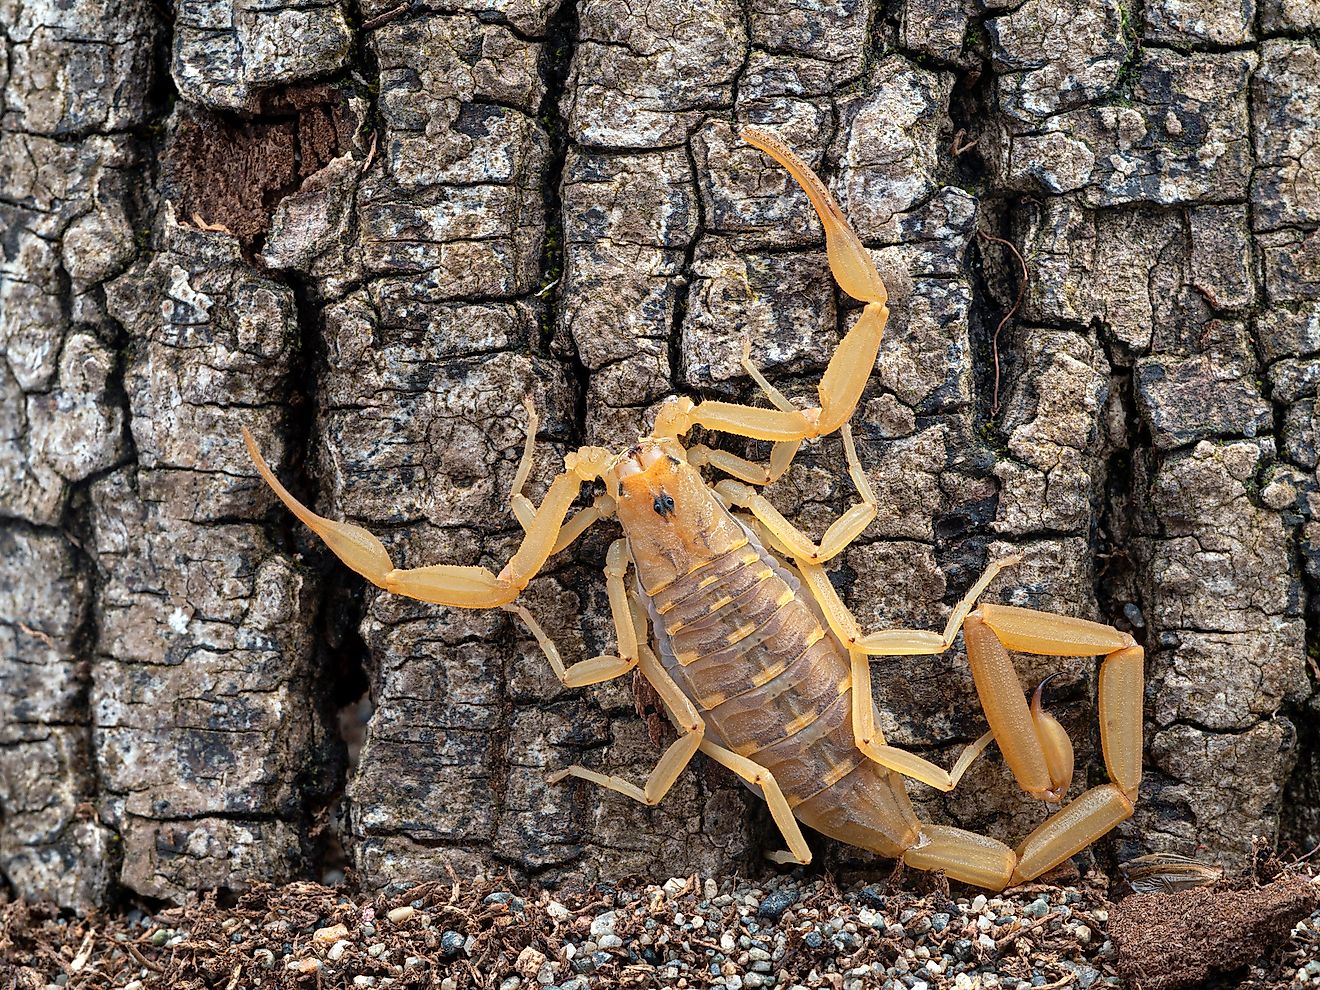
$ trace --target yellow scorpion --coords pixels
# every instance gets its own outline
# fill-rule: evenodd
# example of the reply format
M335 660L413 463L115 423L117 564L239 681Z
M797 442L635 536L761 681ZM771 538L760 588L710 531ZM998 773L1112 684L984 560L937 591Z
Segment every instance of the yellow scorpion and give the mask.
M799 410L758 372L744 348L743 365L774 408L675 397L660 408L652 431L620 454L595 446L572 451L538 507L520 493L531 469L537 419L529 404L529 430L510 505L524 532L522 544L498 575L482 567L438 565L396 570L384 545L365 529L319 516L293 498L269 470L246 428L243 435L261 475L288 508L348 566L385 591L461 609L506 608L527 624L563 685L580 688L639 669L662 700L678 732L642 786L575 765L553 774L551 782L580 777L649 805L659 803L698 750L733 772L766 801L788 850L770 854L778 862L808 863L812 855L798 823L856 846L992 890L1035 879L1131 816L1141 777L1143 651L1128 634L1096 622L976 601L997 573L1018 558L994 561L955 608L942 633L902 629L862 632L822 567L858 537L877 514L877 504L847 427L875 363L888 316L886 287L866 250L827 188L804 161L774 136L749 127L741 136L787 169L805 192L824 226L829 266L842 291L865 304L860 317L840 343L818 385L819 407ZM1104 656L1098 678L1100 733L1110 783L1091 788L1053 814L1013 849L993 837L918 820L905 789L905 776L947 792L992 740L1024 792L1053 803L1063 799L1071 782L1074 752L1064 728L1034 700L1029 706L1008 650L1046 656ZM870 667L871 656L930 655L950 649L960 628L988 731L961 754L950 771L887 743L877 726ZM561 552L592 525L612 516L623 529L608 551L604 570L618 653L565 665L554 643L517 598L551 555ZM849 472L860 498L815 542L785 519L756 489L784 475L803 440L841 431ZM773 443L767 465L699 445L686 450L681 441L695 426ZM569 520L567 516L583 486L600 480L606 491ZM731 476L710 488L699 471L707 466Z

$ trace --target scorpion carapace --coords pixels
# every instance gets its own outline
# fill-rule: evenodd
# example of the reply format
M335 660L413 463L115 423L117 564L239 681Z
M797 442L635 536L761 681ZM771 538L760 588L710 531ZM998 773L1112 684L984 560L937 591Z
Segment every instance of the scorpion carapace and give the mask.
M806 192L824 227L829 265L842 290L865 304L859 318L837 347L818 386L819 406L800 410L762 377L744 351L743 366L774 408L676 398L661 407L652 432L621 454L591 446L569 453L538 507L520 493L531 467L537 418L528 404L528 437L510 503L525 536L499 575L484 568L444 565L397 570L381 542L361 527L321 518L294 499L274 477L245 429L250 455L270 487L346 564L383 589L428 602L467 608L506 608L526 622L562 683L572 687L602 682L638 668L655 688L679 732L643 785L574 765L550 778L580 777L650 805L660 801L698 750L737 774L766 800L789 848L771 858L806 864L811 855L798 821L843 841L993 890L1032 879L1079 851L1131 815L1141 777L1143 652L1128 634L1095 622L976 601L997 573L1016 558L993 562L953 611L942 632L894 629L864 633L834 590L822 566L860 536L878 511L847 426L874 366L888 314L886 290L873 262L827 188L796 154L765 131L747 129L742 136L784 166ZM1103 656L1098 685L1102 747L1110 782L1087 790L1048 818L1014 849L993 838L917 819L905 789L905 777L948 791L992 740L1023 790L1047 801L1061 800L1071 783L1073 757L1067 734L1035 698L1029 706L1008 650L1055 656ZM989 731L964 751L950 770L888 744L876 725L869 657L934 654L950 649L960 628ZM615 517L624 535L610 544L604 572L619 653L564 664L555 645L517 597L550 556L563 550L593 523ZM756 490L786 472L801 442L840 430L858 502L831 524L818 544L793 526ZM767 465L699 445L685 449L680 441L696 426L773 443ZM567 515L583 485L600 481L605 490L569 519ZM703 466L731 476L711 488L702 478Z

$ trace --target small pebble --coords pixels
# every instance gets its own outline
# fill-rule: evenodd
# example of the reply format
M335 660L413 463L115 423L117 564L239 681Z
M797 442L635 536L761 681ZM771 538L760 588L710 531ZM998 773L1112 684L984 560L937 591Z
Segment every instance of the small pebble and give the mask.
M417 911L410 905L394 908L388 912L387 917L390 922L396 924L400 924L412 918Z
M465 936L457 931L447 930L441 936L440 946L442 955L448 958L454 957L465 950Z
M561 921L572 917L572 912L559 902L552 900L546 905L545 910L547 915L554 920Z
M367 951L370 956L374 958L379 958L384 954L386 947L383 942L370 945Z
M341 940L334 943L329 950L326 957L333 962L338 962L345 954L350 947L352 943L346 940Z
M782 888L763 899L757 909L757 916L778 922L786 910L794 905L799 897L796 890L789 888Z
M331 944L343 938L348 933L345 925L338 924L334 926L321 928L316 930L313 935L313 941L318 943L327 944Z
M857 897L859 902L869 907L876 909L882 909L886 906L887 900L886 896L880 892L878 888L874 886L868 886L863 888L858 892Z

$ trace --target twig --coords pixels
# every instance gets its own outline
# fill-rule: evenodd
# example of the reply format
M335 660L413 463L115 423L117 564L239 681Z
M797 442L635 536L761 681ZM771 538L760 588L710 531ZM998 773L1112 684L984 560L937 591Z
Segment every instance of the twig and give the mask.
M363 23L362 30L367 31L375 30L400 16L411 8L413 0L406 0L395 7Z
M1007 943L1031 932L1040 927L1049 921L1061 917L1058 912L1051 911L1028 925L1023 926L996 940L996 949Z
M164 972L163 968L154 962L145 957L131 942L119 943L141 965L157 973ZM231 986L235 985L231 982Z
M989 241L1006 246L1018 261L1022 274L1022 281L1014 304L1001 320L996 328L992 340L992 350L995 376L991 412L991 417L996 416L999 410L999 392L1001 375L998 344L1001 331L1018 311L1024 298L1029 278L1027 267L1022 255L1010 241L978 230L979 236Z
M30 627L21 621L15 623L19 629L26 634L42 642L49 647L54 649L56 645L54 641L50 635L40 630Z
M979 137L965 143L963 140L966 135L966 130L961 128L955 134L951 143L951 153L954 157L958 157L975 147L979 142Z

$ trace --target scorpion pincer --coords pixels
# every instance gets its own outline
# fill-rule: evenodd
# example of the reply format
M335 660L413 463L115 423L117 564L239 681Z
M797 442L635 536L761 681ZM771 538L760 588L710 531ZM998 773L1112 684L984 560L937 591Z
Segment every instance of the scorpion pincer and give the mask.
M743 367L766 393L772 408L675 398L661 407L652 432L619 456L597 446L570 452L538 507L520 493L531 467L537 418L528 404L529 429L510 504L525 537L499 575L485 568L445 565L396 570L382 542L364 529L318 516L293 498L270 471L246 429L247 447L263 478L290 510L353 569L386 591L461 609L504 607L526 622L563 685L574 687L606 681L638 668L656 690L679 733L642 785L574 765L550 778L580 777L650 805L660 801L698 750L733 772L764 798L788 847L771 858L806 864L812 857L798 822L842 841L992 890L1036 878L1130 817L1141 778L1143 651L1129 635L1103 624L1031 610L976 602L997 573L1017 558L994 561L952 612L942 632L896 629L862 632L822 567L860 535L878 511L847 426L875 362L888 315L886 286L830 191L799 156L769 133L748 128L742 137L785 167L807 194L824 227L828 260L838 285L865 307L835 351L818 385L819 407L799 409L767 382L744 353ZM1073 753L1067 734L1036 698L1029 706L1008 651L1055 656L1102 656L1098 691L1101 741L1109 782L1086 790L1049 817L1014 849L989 836L918 820L905 789L905 777L948 791L992 740L1020 786L1032 796L1058 803L1072 783ZM960 628L989 731L964 751L950 770L886 743L876 723L870 668L871 656L930 655L950 649ZM615 517L624 534L609 547L604 572L619 652L564 665L557 648L517 597L552 555L563 550L591 525ZM829 526L818 544L793 526L756 490L786 472L801 442L840 430L858 501ZM772 443L767 465L699 445L686 450L680 440L696 426ZM584 484L605 486L589 506L567 517ZM703 480L702 467L730 476L711 487Z

